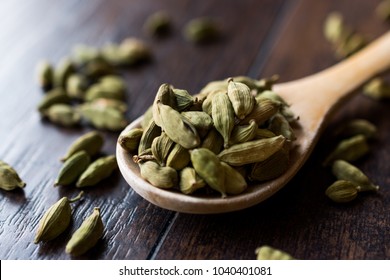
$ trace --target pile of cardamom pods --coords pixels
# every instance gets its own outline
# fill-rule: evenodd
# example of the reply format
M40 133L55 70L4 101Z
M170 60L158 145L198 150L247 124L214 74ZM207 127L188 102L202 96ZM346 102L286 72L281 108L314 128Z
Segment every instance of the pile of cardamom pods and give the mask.
M239 194L248 187L248 181L264 181L273 179L281 175L288 167L291 144L296 138L291 125L297 119L284 100L271 90L277 76L268 79L257 80L242 76L208 83L197 95L192 96L185 90L176 88L168 84L162 84L159 88L153 104L144 115L141 127L122 132L117 142L127 151L133 155L133 160L139 164L141 176L156 187L168 189L179 189L183 193L188 194L204 192L209 194L216 191L223 196Z
M79 45L74 48L70 57L62 59L56 67L46 61L41 61L37 67L37 74L39 82L46 94L38 105L38 110L41 116L58 125L70 127L86 123L98 129L114 131L121 131L128 123L125 115L127 108L125 100L127 84L122 77L118 75L118 68L130 66L146 61L150 58L151 53L147 45L139 39L133 38L127 38L119 44L107 44L100 48L96 48L84 45Z

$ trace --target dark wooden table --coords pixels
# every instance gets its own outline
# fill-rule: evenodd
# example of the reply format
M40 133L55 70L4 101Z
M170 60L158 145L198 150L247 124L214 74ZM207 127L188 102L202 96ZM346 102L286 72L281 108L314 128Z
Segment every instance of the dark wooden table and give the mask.
M390 129L390 102L376 101L365 96L358 90L356 94L331 122L306 165L288 185L269 200L248 209L227 214L207 215L182 214L162 209L147 202L132 190L118 171L110 178L87 190L85 201L74 206L75 220L69 229L56 240L36 245L33 241L38 222L45 210L62 196L73 196L79 191L73 187L53 188L53 182L61 166L59 159L73 140L93 128L62 128L41 120L36 108L43 95L35 80L34 69L38 61L44 58L56 63L63 57L68 55L75 44L80 43L98 47L107 42L119 42L127 37L133 36L144 40L152 47L153 59L150 63L124 71L128 86L128 118L132 120L141 115L150 104L160 84L166 82L195 94L208 81L236 75L246 75L256 78L279 74L281 82L296 79L321 70L338 62L330 45L324 38L321 27L328 12L336 10L343 14L346 22L371 40L388 30L389 25L379 20L374 11L379 1L349 0L316 1L304 0L280 0L258 1L252 0L172 1L131 0L89 1L65 0L61 1L41 0L34 1L2 0L0 6L0 158L15 167L28 185L23 191L0 191L0 259L70 259L63 249L71 234L96 205L101 207L102 218L106 227L103 239L80 259L255 259L255 249L262 245L270 245L288 252L299 259L390 259ZM333 133L337 125L353 118L366 118L378 126L379 136L370 143L371 153L356 163L381 188L377 194L362 195L354 202L347 205L333 204L324 194L325 189L335 180L329 171L320 164L336 143ZM187 42L182 35L182 28L189 20L199 16L209 16L220 22L224 32L224 38L212 44L198 46ZM170 37L159 40L146 35L142 30L143 23L150 14L161 9L168 11L172 16L174 27ZM114 153L118 133L105 132L104 154Z

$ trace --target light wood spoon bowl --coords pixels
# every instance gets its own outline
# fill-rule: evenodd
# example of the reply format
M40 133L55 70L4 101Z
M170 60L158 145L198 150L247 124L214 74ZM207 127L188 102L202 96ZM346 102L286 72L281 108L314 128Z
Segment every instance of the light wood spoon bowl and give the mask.
M390 32L387 32L364 49L345 60L325 70L313 75L293 81L274 85L273 90L281 96L291 105L291 109L299 118L299 127L295 132L298 139L294 142L295 146L291 151L290 166L286 172L276 179L262 183L252 184L241 194L224 198L217 196L184 195L178 191L162 189L153 186L141 178L138 165L133 162L132 156L117 144L117 160L121 173L130 186L141 196L150 202L163 208L180 212L204 214L209 213L220 213L240 210L257 204L273 195L289 182L304 164L316 144L321 133L332 114L351 94L355 89L372 77L390 67ZM139 127L142 116L130 124L125 130Z

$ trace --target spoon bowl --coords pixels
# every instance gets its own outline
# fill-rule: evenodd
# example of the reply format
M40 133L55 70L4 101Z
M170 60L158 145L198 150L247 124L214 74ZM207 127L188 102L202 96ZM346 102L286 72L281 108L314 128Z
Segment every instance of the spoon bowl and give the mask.
M294 81L274 85L273 90L291 105L291 109L299 118L299 125L294 131L297 137L293 148L290 152L290 164L288 170L278 178L262 183L252 183L242 194L221 198L218 194L214 196L208 195L186 195L174 190L160 189L150 184L141 177L138 165L132 161L132 155L127 152L118 144L116 150L118 165L123 176L130 186L141 196L150 202L160 207L179 212L203 214L229 212L244 209L260 203L274 194L287 184L301 168L309 156L317 142L319 137L327 122L335 111L351 96L355 89L372 77L390 67L390 32L387 32L364 49L345 60L331 67L313 75ZM127 127L125 131L141 126L142 115Z

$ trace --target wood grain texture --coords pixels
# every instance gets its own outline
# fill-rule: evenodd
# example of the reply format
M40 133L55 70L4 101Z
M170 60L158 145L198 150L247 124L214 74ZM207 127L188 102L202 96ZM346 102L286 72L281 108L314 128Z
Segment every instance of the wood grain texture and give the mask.
M34 66L43 57L55 63L70 53L73 46L78 43L100 46L107 42L118 42L127 37L133 36L144 39L153 49L153 60L149 63L124 72L128 86L129 119L135 119L150 105L159 85L167 82L195 93L208 81L241 74L259 77L279 73L283 82L314 73L335 63L331 48L322 35L322 24L325 17L331 10L339 10L350 24L373 40L389 28L375 17L374 8L379 1L350 0L326 1L293 0L287 1L262 1L248 0L178 1L126 0L96 1L5 0L0 3L2 26L0 30L0 50L3 54L0 58L0 158L15 167L28 185L23 191L0 192L0 259L71 259L64 251L65 245L71 234L91 212L94 206L100 206L106 229L103 239L89 252L79 259L255 259L255 247L266 244L285 250L300 259L390 259L390 219L389 134L390 120L389 103L375 101L359 94L335 117L303 170L280 192L265 202L245 210L227 214L211 215L179 214L153 206L134 193L118 172L94 188L87 189L84 201L73 205L75 218L70 228L56 240L38 245L33 244L37 224L45 210L62 196L73 196L79 192L74 188L53 188L53 182L61 166L59 159L73 140L91 128L69 129L59 128L40 119L35 107L43 95L34 79ZM350 205L335 205L324 196L325 189L334 179L328 170L320 165L337 140L332 133L338 124L356 117L366 118L377 125L380 133L370 144L372 148L369 155L357 163L381 188L378 194L363 195ZM184 24L192 18L205 15L213 17L222 23L225 36L214 44L199 46L186 42L181 34ZM160 41L143 34L142 26L147 16L160 9L166 10L172 15L174 26L172 35ZM103 132L106 140L103 150L105 154L115 153L116 133Z

